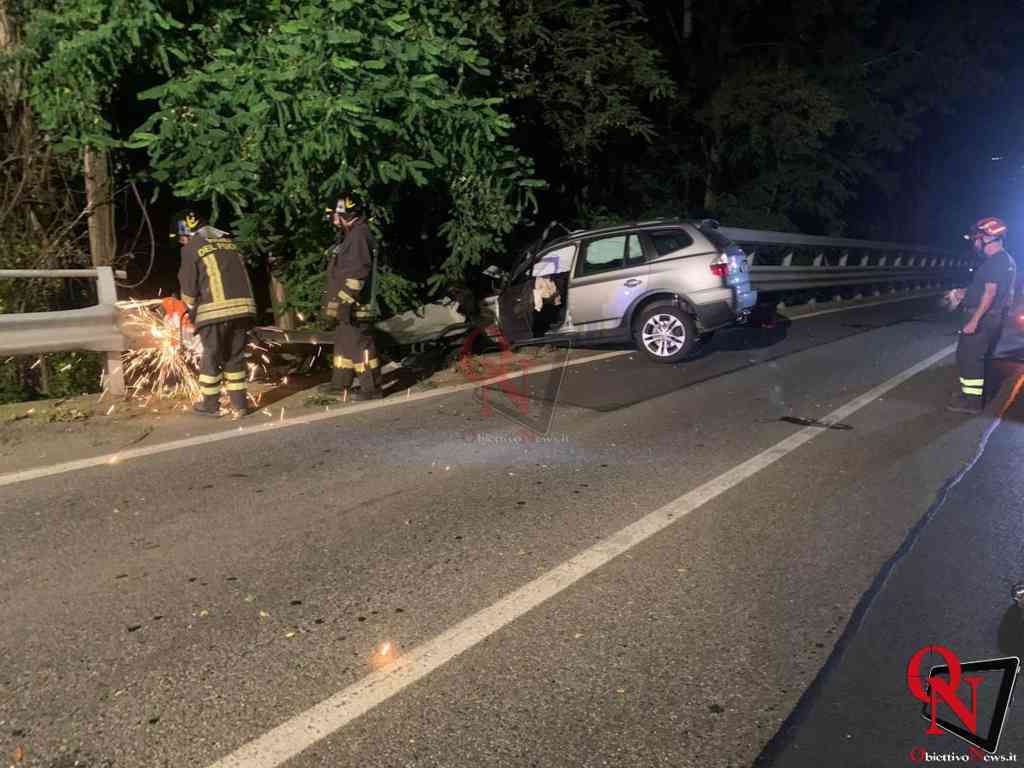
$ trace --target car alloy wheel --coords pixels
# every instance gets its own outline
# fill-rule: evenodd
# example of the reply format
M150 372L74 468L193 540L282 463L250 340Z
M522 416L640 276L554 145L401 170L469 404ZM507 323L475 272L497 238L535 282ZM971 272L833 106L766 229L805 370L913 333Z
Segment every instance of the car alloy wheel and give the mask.
M685 326L676 316L666 313L659 313L648 318L641 329L641 341L650 354L658 358L669 358L675 356L685 346L687 339L687 332Z

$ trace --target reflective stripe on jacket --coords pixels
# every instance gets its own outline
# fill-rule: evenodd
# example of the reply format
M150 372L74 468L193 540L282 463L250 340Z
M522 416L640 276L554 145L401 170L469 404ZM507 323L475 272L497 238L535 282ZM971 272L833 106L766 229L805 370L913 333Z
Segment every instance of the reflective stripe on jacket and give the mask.
M242 253L226 233L209 226L201 229L182 250L182 258L179 273L179 281L183 302L195 308L195 323L197 327L234 318L256 315L256 308L250 279Z

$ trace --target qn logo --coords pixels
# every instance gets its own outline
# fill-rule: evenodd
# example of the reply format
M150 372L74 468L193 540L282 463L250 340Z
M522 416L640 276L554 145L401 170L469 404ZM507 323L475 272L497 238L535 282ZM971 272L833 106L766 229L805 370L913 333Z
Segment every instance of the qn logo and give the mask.
M922 716L930 722L926 732L929 736L949 733L989 753L995 753L1011 699L1013 687L1020 665L1019 657L1009 657L968 662L961 662L955 653L945 646L931 645L920 649L911 658L907 667L907 685L912 696L923 703ZM931 656L936 656L946 663L931 667L926 676L922 672L925 660ZM979 723L979 693L986 704L981 711L992 714Z

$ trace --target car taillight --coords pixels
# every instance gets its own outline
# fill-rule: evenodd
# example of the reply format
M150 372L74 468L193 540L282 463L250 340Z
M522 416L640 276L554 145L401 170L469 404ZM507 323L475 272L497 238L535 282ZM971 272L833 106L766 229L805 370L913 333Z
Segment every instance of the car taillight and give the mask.
M727 254L720 254L710 265L710 269L713 274L719 277L727 277L729 270L729 260Z

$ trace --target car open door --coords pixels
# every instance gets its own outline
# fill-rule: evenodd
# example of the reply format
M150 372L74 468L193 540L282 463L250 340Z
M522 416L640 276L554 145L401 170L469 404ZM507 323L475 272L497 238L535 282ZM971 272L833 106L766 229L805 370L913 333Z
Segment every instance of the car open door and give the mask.
M522 272L513 282L505 288L499 297L499 325L506 340L511 343L522 342L533 338L533 300L534 278Z

